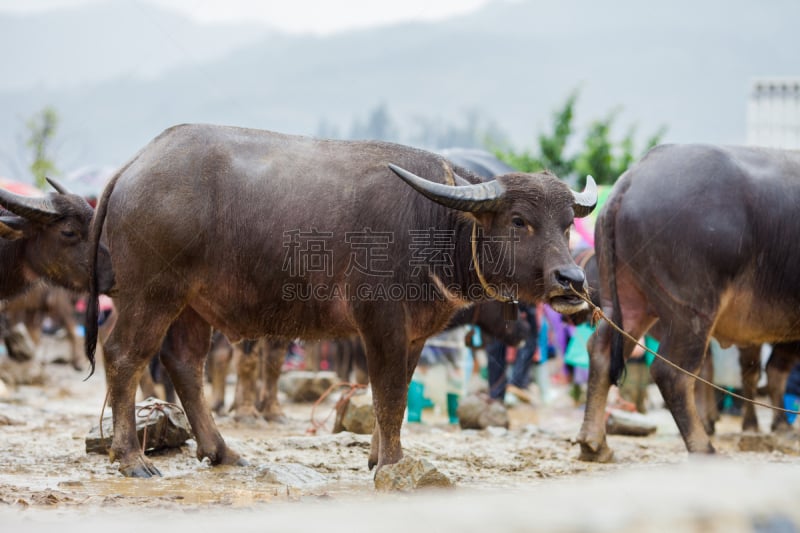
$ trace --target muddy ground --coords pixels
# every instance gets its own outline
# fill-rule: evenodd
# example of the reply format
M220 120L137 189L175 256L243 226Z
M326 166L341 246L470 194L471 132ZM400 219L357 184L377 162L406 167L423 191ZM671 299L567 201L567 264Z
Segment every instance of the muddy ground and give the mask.
M510 408L511 428L467 432L447 423L443 415L427 412L423 424L405 424L402 437L406 455L429 460L457 486L449 491L388 494L376 492L367 465L370 437L348 433L330 434L333 418L312 435L311 404L284 404L289 420L284 424L241 424L228 415L217 418L226 441L250 461L248 467L212 467L197 460L192 439L179 449L156 454L153 460L164 476L156 480L124 479L106 456L85 453L85 436L99 420L105 392L102 368L90 380L67 365L46 364L44 385L22 385L0 396L0 531L63 530L102 531L113 522L115 530L140 531L149 521L163 527L164 520L194 523L202 516L207 528L237 524L237 530L256 530L259 524L282 524L278 530L304 530L317 524L327 530L408 531L403 521L411 520L419 530L559 530L636 531L690 524L693 531L794 531L800 522L800 474L797 436L754 452L740 451L739 418L723 416L714 441L719 453L715 461L690 460L672 420L663 408L654 409L647 415L659 428L651 437L609 436L617 461L609 465L577 461L578 446L573 443L582 419L582 409L574 405L562 387L549 406L521 404ZM263 467L278 464L311 468L319 477L287 484L270 480ZM332 411L335 397L317 408L316 419L321 421ZM758 410L763 428L768 426L769 412ZM136 527L117 516L136 516ZM344 522L329 521L340 514Z

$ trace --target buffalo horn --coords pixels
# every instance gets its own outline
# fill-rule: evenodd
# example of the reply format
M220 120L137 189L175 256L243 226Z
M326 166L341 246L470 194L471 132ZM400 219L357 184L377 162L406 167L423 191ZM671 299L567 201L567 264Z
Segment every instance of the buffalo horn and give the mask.
M18 195L7 190L0 188L0 205L17 215L33 221L44 222L48 222L60 217L61 215L55 207L50 199L43 197L31 197Z
M430 181L420 177L404 169L393 164L389 164L390 169L412 187L425 196L441 205L462 211L476 213L496 211L505 191L504 187L496 180L477 184L450 186Z
M59 181L54 178L46 177L47 182L58 192L62 194L71 194L71 192Z
M597 187L592 175L587 175L584 191L580 193L572 191L574 201L573 205L574 215L577 218L585 217L591 213L597 204Z

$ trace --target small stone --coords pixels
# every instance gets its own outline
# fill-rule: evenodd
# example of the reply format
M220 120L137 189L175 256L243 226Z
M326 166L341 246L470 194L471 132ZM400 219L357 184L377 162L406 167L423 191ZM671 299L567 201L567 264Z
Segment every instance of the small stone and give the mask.
M772 435L753 432L743 432L739 437L738 444L738 448L740 451L751 452L764 452L768 453L774 451L776 447Z
M372 434L374 430L376 421L374 411L371 395L365 394L357 394L342 402L337 405L337 415L333 430L334 433L343 431L347 431L358 434Z
M135 405L137 436L140 444L145 437L145 427L147 440L145 450L152 451L168 448L177 448L183 445L192 435L191 428L184 412L175 405L153 398L149 398ZM85 440L87 453L96 453L103 454L108 453L113 437L113 424L111 415L106 415L102 421L102 437L99 426L94 426Z
M486 398L476 395L469 395L460 402L457 412L461 429L485 429L489 427L501 427L508 428L510 423L507 411L502 403L491 401Z
M657 426L644 415L637 413L615 410L611 410L606 422L606 430L608 434L613 435L642 436L648 436L656 432Z
M11 426L24 425L25 423L21 421L15 420L3 414L0 414L0 426Z
M303 465L295 463L290 463L286 464L279 464L267 465L259 468L256 479L268 483L284 485L293 488L305 488L317 486L327 483L328 479L322 474L313 469Z
M486 432L490 434L493 437L502 437L508 434L508 429L504 427L494 426L490 426L486 428Z
M9 330L8 335L5 339L7 353L10 359L19 362L31 361L34 357L35 353L35 349L34 344L27 329L24 324L18 323Z
M406 456L397 463L381 467L375 477L375 489L382 491L407 491L425 488L450 488L454 486L451 480L439 471L429 462L423 459L416 459Z
M800 436L795 432L791 431L772 433L775 449L787 455L800 455Z
M302 371L285 372L280 378L279 383L279 390L285 393L290 401L297 402L312 402L317 400L333 385L339 381L335 373L327 371L320 372Z

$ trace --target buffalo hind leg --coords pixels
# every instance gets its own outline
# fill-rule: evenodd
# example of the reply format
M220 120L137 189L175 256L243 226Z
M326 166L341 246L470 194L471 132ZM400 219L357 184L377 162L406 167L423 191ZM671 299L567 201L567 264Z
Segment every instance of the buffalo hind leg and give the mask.
M226 338L220 332L215 332L212 338L212 343L211 348L207 357L207 366L211 384L211 405L212 411L220 415L224 414L225 410L225 393L227 376L230 364L233 357L233 348Z
M261 368L262 376L262 386L259 392L259 399L258 403L262 416L268 421L281 423L286 421L286 417L280 405L278 398L278 383L287 351L287 342L282 340L263 339L260 341L263 355Z
M694 379L672 367L656 357L651 366L651 373L680 431L687 449L691 453L714 453L714 448L696 409ZM706 338L688 328L680 328L674 321L668 337L661 342L661 354L683 369L696 374L700 369L706 348Z
M742 396L750 400L754 400L757 392L757 385L761 375L760 358L760 345L740 348L739 362L741 370L742 390ZM758 432L759 430L754 404L748 402L744 402L743 409L743 415L742 430Z
M156 325L169 323L170 318L167 314L156 316L150 314L152 327L136 327L133 320L124 315L107 340L103 348L103 354L110 405L112 410L114 432L109 453L111 462L118 461L120 471L124 476L149 478L161 474L151 461L144 456L136 433L135 397L139 382L151 359L157 352L165 333L166 326L161 327ZM137 316L131 305L120 312L131 310L131 317Z
M784 407L783 399L789 375L793 366L800 360L800 343L795 342L777 343L773 346L771 355L766 366L768 394L772 405L778 407ZM771 428L773 432L786 431L792 429L785 412L774 410Z
M262 421L256 407L259 367L261 355L261 347L255 340L244 340L237 344L234 349L238 353L237 374L237 380L235 390L235 400L232 409L235 421L253 424Z
M697 410L706 431L710 435L715 435L716 423L719 419L719 411L716 405L716 399L713 388L699 380L695 380L695 397ZM713 382L713 359L707 351L699 376L709 382Z
M204 395L203 384L204 362L210 346L211 328L193 309L186 307L171 327L170 336L172 343L172 356L163 361L177 392L197 440L197 459L209 458L211 464L240 465L247 464L239 455L227 446L217 428Z

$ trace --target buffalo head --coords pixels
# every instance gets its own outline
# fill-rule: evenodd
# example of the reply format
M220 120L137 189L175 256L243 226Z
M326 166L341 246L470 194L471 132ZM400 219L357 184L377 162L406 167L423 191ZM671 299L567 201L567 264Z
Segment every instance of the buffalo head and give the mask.
M77 291L87 290L89 278L89 249L88 236L94 210L83 197L69 192L56 180L48 178L48 182L58 191L43 197L31 197L18 195L0 188L0 204L7 212L0 211L0 239L19 242L22 252L20 257L24 263L28 281L41 277L55 284ZM114 282L108 248L102 247L99 256L99 277L101 290L107 291Z
M487 182L472 184L457 175L455 187L433 182L394 165L389 166L394 172L420 193L441 205L467 213L473 220L473 264L484 288L489 285L488 295L503 300L546 301L557 311L565 314L574 313L586 307L585 302L573 294L572 288L584 292L585 278L583 270L576 265L569 252L569 232L575 217L584 217L591 213L597 203L597 190L594 180L588 175L585 191L577 193L549 172L531 174L519 173L505 174Z

